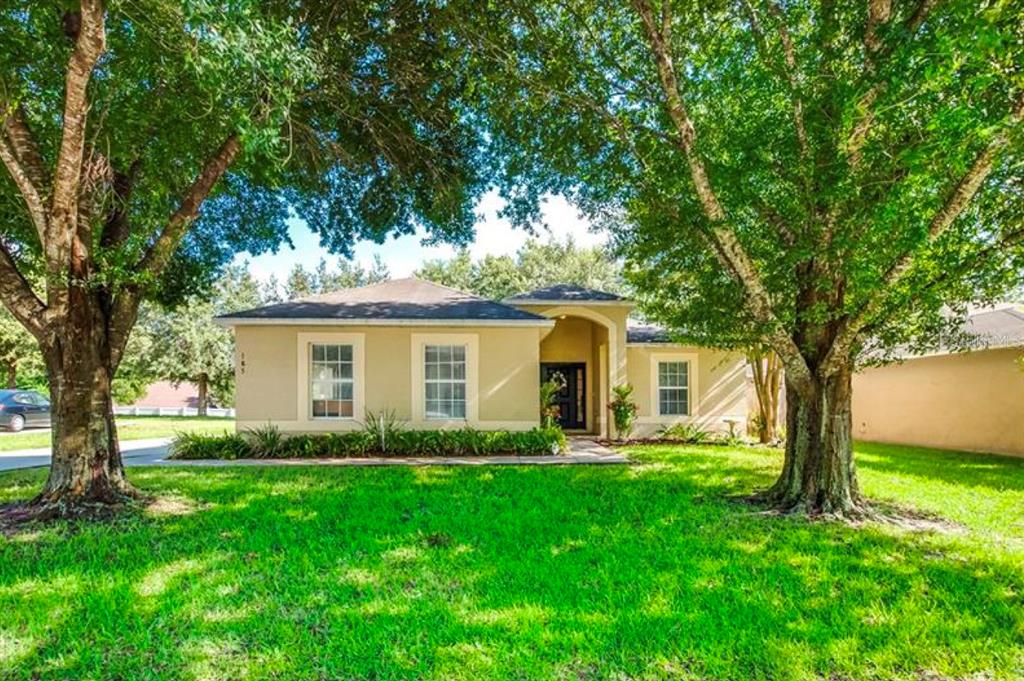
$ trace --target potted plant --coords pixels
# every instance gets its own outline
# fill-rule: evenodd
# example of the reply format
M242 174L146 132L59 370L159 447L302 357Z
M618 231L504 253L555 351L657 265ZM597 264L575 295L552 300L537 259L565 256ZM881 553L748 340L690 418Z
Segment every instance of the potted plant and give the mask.
M628 439L632 431L634 420L638 411L638 407L632 398L633 387L628 383L612 387L613 398L608 407L612 413L618 440Z
M544 429L555 427L560 416L560 407L554 403L556 395L566 387L566 378L560 373L554 373L549 380L541 384L540 389L540 408L541 424Z

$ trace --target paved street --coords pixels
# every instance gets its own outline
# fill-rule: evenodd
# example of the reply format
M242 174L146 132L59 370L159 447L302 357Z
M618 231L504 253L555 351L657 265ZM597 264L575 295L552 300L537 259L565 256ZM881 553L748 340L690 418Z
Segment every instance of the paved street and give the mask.
M163 464L171 438L160 438L158 439L130 440L121 443L122 453L127 466ZM5 452L0 452L0 471L36 467L49 465L51 453L48 448L30 449Z

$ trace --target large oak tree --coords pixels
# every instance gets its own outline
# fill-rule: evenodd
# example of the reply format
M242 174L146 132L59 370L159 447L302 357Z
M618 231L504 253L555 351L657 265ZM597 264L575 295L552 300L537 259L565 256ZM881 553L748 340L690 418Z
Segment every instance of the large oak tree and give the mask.
M428 2L342 2L233 0L223 3L159 0L83 0L75 4L56 1L7 3L0 11L0 157L7 172L0 177L0 300L39 343L49 375L53 406L53 459L47 483L33 505L40 513L75 514L85 505L117 503L138 494L124 476L111 409L110 385L144 298L170 304L204 288L235 252L268 250L287 239L285 219L291 211L305 218L330 250L346 254L356 240L426 227L438 237L464 241L472 232L474 199L482 187L475 157L479 144L459 107L461 48L452 38L454 9Z
M493 3L477 25L503 28L477 31L482 101L490 107L495 151L505 158L503 181L515 216L528 217L539 193L555 190L570 194L609 225L632 270L631 278L648 312L694 341L737 348L764 342L784 364L788 401L785 460L781 476L764 497L777 509L850 515L864 514L851 447L851 374L861 353L932 340L967 302L993 300L1019 280L1022 264L1024 165L1021 148L1024 107L1024 23L1020 3L965 0L637 0L615 4L586 0Z

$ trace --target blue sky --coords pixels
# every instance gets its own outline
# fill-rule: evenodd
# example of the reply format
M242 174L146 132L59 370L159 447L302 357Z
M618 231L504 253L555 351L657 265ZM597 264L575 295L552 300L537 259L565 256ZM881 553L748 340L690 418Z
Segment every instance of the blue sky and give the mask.
M273 274L282 283L295 264L300 263L308 269L315 267L322 256L333 266L340 258L328 254L320 245L317 236L308 230L302 220L292 220L289 232L295 248L284 247L277 253L258 256L239 256L240 261L248 260L254 276L264 281ZM389 268L392 277L408 277L424 260L452 257L456 249L446 245L426 247L421 244L422 235L408 235L379 245L368 241L359 242L354 249L354 259L364 264L371 262L374 255L379 254ZM507 220L499 218L497 214L504 204L495 192L483 196L477 207L476 239L469 248L474 259L487 255L513 254L530 236L523 231L513 229ZM544 218L550 229L550 235L542 232L538 237L544 240L553 237L561 242L570 236L580 245L589 246L605 243L606 235L590 231L590 223L580 217L577 210L562 197L554 196L548 199L544 207Z

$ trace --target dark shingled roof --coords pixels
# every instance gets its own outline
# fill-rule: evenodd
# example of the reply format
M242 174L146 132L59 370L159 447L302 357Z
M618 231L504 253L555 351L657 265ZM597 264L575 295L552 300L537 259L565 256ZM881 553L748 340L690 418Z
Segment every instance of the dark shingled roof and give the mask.
M972 336L971 346L975 348L1024 346L1024 310L1016 306L1008 305L995 308L976 311L969 316L966 322L965 331Z
M1014 304L1002 303L991 307L981 308L970 311L960 327L947 337L941 336L935 339L936 343L933 349L912 349L905 346L894 348L888 356L877 348L869 350L865 355L865 359L890 358L903 360L926 356L945 355L968 351L992 349L1024 347L1024 307Z
M429 282L411 278L393 280L358 288L345 289L310 297L222 315L218 319L240 321L251 320L332 319L473 321L549 321L545 317Z
M592 302L596 301L611 302L618 301L629 302L624 298L612 293L605 292L570 284L558 284L511 296L506 299L510 302L530 300L551 301L563 301Z
M642 325L639 324L627 326L626 334L627 338L627 343L667 343L672 342L669 332L661 327L653 325Z

